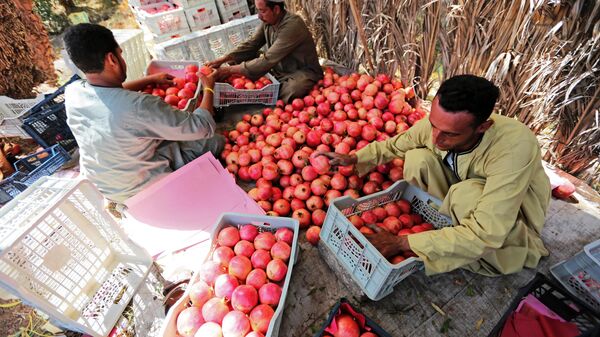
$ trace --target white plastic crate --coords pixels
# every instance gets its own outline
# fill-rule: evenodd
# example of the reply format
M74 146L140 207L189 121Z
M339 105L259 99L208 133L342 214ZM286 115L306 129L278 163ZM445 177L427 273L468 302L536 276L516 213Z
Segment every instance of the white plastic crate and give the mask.
M181 38L185 38L186 35L190 33L190 31L188 27L185 28L174 32L172 32L165 34L160 35L152 34L152 37L155 43L161 43L169 41L173 39Z
M233 225L239 228L243 225L251 224L259 228L259 232L274 232L280 228L290 228L294 233L287 273L282 288L282 294L278 305L272 318L267 332L265 337L275 337L279 335L279 330L283 315L287 293L291 278L293 266L297 262L299 248L298 244L299 224L297 220L286 217L275 217L235 213L223 213L221 217L214 227L211 234L211 240L212 244L209 253L203 261L210 259L216 246L216 238L218 233L222 228ZM188 306L189 301L189 286L180 299L170 308L159 336L166 337L179 337L176 326L176 321L178 314ZM201 278L197 270L189 281L190 286ZM201 263L197 265L200 267Z
M233 11L238 10L242 7L244 7L244 5L247 9L248 7L246 0L215 0L217 7L218 7L220 12L225 12L235 10Z
M200 30L207 29L211 27L220 25L221 23L218 11L216 6L213 0L209 0L184 10L185 11L185 15L189 26L191 31L195 31Z
M103 197L91 182L84 180L61 179L44 177L16 197L9 203L0 209L0 284L29 304L48 314L55 325L97 337L107 336L149 271L151 259L147 252L132 242L124 233L116 222L103 208Z
M162 2L165 0L129 0L128 3L131 6L137 8L144 6L145 6Z
M26 114L27 111L38 103L43 100L44 95L38 95L37 98L16 100L6 96L0 96L0 137L11 137L16 136L24 138L31 138L21 127L23 121L22 117Z
M241 19L240 20L243 27L242 29L244 33L245 39L248 39L253 36L256 31L258 30L261 25L262 21L258 18L258 15L251 15L253 16L248 16Z
M146 25L151 33L157 36L161 36L175 33L187 29L189 32L189 29L183 8L179 8L175 5L168 2L162 2L140 7L138 12L143 24ZM161 8L166 5L172 9L154 14L151 14L149 11Z
M171 0L171 2L183 8L189 8L200 5L203 3L207 2L207 0ZM211 0L209 1L213 1L215 0Z
M221 22L226 23L230 21L238 19L243 18L251 14L247 4L245 1L242 2L237 5L223 6L221 1L217 0L217 6L219 10L219 14L221 18Z
M205 30L195 32L185 37L186 43L190 52L190 55L193 59L198 60L203 63L206 61L212 61L227 54L232 48L226 35L222 24ZM201 56L204 58L197 58Z
M149 63L146 73L148 75L156 73L163 72L170 74L176 77L185 78L185 67L188 65L196 65L199 69L202 65L196 61L162 61L154 60ZM195 91L193 98L189 99L187 105L183 110L191 112L195 110L197 102L199 96L201 91L201 86L198 82L196 93Z
M235 49L239 45L246 40L242 19L238 19L229 22L222 25L222 27L224 34L227 38L232 49Z
M197 31L187 35L183 37L184 43L187 49L188 53L190 59L196 60L202 64L214 60L213 54L211 50L205 49L209 47L207 41L209 37L206 31Z
M279 92L280 82L273 76L267 73L265 76L273 83L259 89L250 90L246 89L237 89L228 83L223 83L219 82L215 83L213 99L213 105L217 107L241 104L254 104L275 105L277 101Z
M574 295L587 304L598 313L600 313L600 239L585 246L583 250L571 258L552 267L550 271L555 278L568 290Z
M391 293L395 285L414 272L423 268L423 264L419 258L411 257L396 265L390 263L347 218L351 215L360 213L402 199L409 201L412 206L412 212L421 215L424 221L430 223L437 228L452 226L451 219L437 211L432 205L441 206L441 201L405 181L398 181L388 189L356 200L350 197L343 197L335 199L329 206L326 218L320 233L321 242L335 255L336 259L352 277L364 293L372 300L379 300Z
M191 57L184 37L174 38L169 40L165 42L155 44L154 49L157 59L164 60L171 60L175 61L186 60L200 60L197 58Z
M150 60L150 55L145 45L143 31L139 29L114 29L112 31L115 38L123 51L123 57L127 65L127 80L135 80L141 78L147 65Z

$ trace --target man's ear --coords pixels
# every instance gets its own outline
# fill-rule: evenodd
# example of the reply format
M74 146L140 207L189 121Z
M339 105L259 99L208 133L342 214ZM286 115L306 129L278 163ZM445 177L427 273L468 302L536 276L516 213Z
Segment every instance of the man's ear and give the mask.
M494 123L494 121L490 119L488 119L488 120L479 125L476 130L477 133L483 133L489 129Z
M106 54L104 62L105 62L105 66L112 66L119 65L119 61L117 57L114 52L110 52Z

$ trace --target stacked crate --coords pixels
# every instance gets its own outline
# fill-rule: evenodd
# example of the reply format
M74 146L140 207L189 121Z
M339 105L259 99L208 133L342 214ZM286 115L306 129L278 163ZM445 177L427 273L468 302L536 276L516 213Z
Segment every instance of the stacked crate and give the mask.
M141 26L146 28L148 32L152 34L152 38L156 43L160 43L184 36L191 32L201 30L220 25L221 23L217 6L214 0L171 0L167 1L145 0L130 1L130 5L136 19Z
M229 22L233 20L242 18L250 15L250 11L248 6L246 0L216 0L217 5L222 22L225 23Z
M236 20L201 31L197 31L180 38L173 39L169 41L155 45L155 50L157 58L167 60L196 60L202 63L213 60L224 55L232 50L245 40L250 38L260 24L259 18L255 15Z

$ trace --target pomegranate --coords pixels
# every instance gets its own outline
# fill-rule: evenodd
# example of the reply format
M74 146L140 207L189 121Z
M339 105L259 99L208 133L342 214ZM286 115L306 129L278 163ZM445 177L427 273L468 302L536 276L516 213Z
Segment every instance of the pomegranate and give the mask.
M229 247L223 246L216 248L213 253L212 258L213 261L218 263L225 267L228 266L229 262L234 255L235 257L235 254L233 250Z
M360 329L358 324L351 316L346 314L343 314L336 318L336 320L338 329L336 333L334 333L334 337L360 337Z
M238 255L233 257L230 261L228 268L228 273L233 276L241 280L245 280L248 274L252 268L252 263L248 257L242 255Z
M265 269L265 271L268 264L271 260L271 256L269 251L261 249L258 249L252 254L251 259L251 263L253 268L256 268Z
M266 272L262 269L256 268L251 271L248 275L246 279L246 284L254 287L254 288L258 290L263 285L267 283L267 277Z
M289 258L291 254L291 249L290 245L282 241L277 241L272 247L270 252L273 259L279 259L283 261L288 261Z
M273 233L269 232L263 232L258 234L254 241L254 245L257 250L260 249L264 250L269 251L276 242L276 239Z
M225 299L215 297L206 302L202 309L202 315L206 322L212 322L216 323L221 324L224 317L230 310Z
M200 271L200 278L209 285L213 285L216 278L218 276L226 273L226 268L218 262L211 261L207 261L202 264Z
M234 247L234 251L236 255L241 255L245 256L249 258L251 257L255 250L254 246L251 242L244 240L240 240Z
M193 306L198 307L202 307L208 300L214 296L214 292L212 288L205 282L199 279L197 282L190 286L189 295L191 301ZM223 275L218 275L221 276Z
M240 311L235 310L226 314L222 321L222 327L223 337L245 337L249 331L250 333L251 327L250 322L246 314Z
M299 221L299 227L302 229L306 228L310 225L311 217L309 212L305 209L298 209L293 212L292 217L293 218Z
M286 243L291 246L293 242L294 233L291 229L287 228L278 228L274 235L275 235L277 241L282 241Z
M277 259L272 259L268 264L266 269L267 277L271 280L277 282L281 281L285 278L287 271L287 266L283 260Z
M249 317L252 329L261 333L267 333L271 320L274 314L274 311L272 307L266 304L259 304L250 312Z
M234 309L245 313L249 313L258 303L258 292L253 286L249 285L240 285L233 290L231 297L231 304Z
M183 310L177 317L177 321L176 321L178 333L182 336L189 337L193 336L197 331L205 322L202 316L201 308L197 307L190 307Z
M317 246L317 245L319 241L319 236L321 228L318 226L312 226L307 230L306 235L307 241L313 245L313 246Z
M276 307L279 303L282 292L281 287L274 283L267 283L260 288L258 292L259 296L260 303L270 305Z
M222 274L217 277L215 281L214 291L214 295L223 299L230 300L233 292L239 285L237 278L228 274Z
M323 224L325 220L327 212L321 209L317 209L312 212L311 217L312 223L313 225L321 227Z

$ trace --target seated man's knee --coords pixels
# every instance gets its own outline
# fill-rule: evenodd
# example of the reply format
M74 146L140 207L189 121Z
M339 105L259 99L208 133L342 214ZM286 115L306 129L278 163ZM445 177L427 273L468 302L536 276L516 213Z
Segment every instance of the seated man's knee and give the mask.
M419 148L410 150L405 153L404 164L404 179L409 180L420 177L422 175L430 168L441 165L440 160L428 149Z

